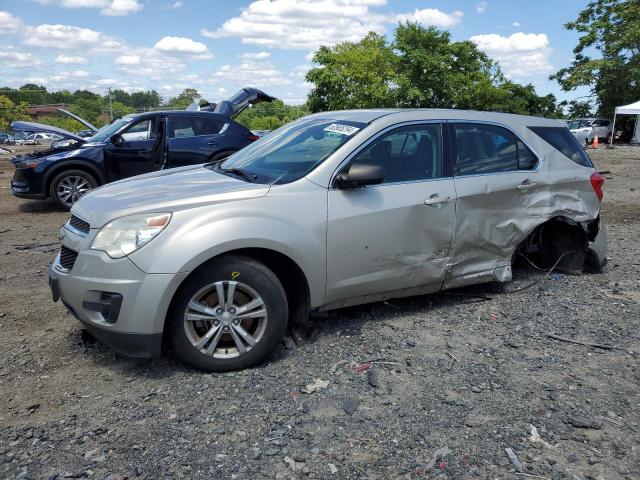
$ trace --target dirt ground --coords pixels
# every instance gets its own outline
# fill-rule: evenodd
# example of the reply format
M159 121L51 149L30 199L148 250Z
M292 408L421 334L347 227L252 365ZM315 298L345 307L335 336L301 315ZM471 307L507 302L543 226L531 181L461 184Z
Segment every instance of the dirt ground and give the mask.
M129 360L102 346L83 341L80 324L52 300L47 284L47 269L55 255L59 229L69 216L48 203L15 199L8 184L14 171L6 156L0 156L0 478L235 478L239 479L276 478L462 479L467 478L640 479L640 148L624 147L589 152L607 178L603 218L608 223L610 259L604 273L579 276L550 275L530 270L517 271L515 281L341 310L317 321L315 340L297 346L292 340L265 366L235 373L208 375L189 369L172 357L150 360ZM554 340L548 334L613 347L604 349ZM303 392L318 379L329 383L312 393ZM512 448L520 464L516 469L506 450ZM536 279L534 287L516 292ZM540 436L532 436L532 425Z

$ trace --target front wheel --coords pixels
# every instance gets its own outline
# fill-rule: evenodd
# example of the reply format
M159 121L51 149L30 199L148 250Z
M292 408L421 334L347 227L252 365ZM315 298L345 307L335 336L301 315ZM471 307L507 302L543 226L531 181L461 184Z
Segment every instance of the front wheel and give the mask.
M58 207L69 211L75 202L90 190L98 186L97 182L93 176L84 171L72 169L63 171L57 174L53 179L50 186L50 197Z
M274 273L262 264L248 257L232 255L216 259L201 267L192 274L178 292L169 319L172 348L182 360L196 368L211 372L220 372L245 368L264 362L280 343L286 329L288 318L288 307L283 287Z

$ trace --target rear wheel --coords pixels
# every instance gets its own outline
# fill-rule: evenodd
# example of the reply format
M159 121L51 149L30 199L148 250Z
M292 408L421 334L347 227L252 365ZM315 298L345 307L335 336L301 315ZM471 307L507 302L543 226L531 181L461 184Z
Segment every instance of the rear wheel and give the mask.
M57 174L52 180L49 193L51 198L58 207L69 211L75 202L90 190L98 186L97 182L93 176L84 171L72 169L63 171Z
M219 372L245 368L265 361L279 344L285 332L288 319L288 307L283 287L274 273L261 263L245 256L227 256L216 259L195 271L178 293L170 315L170 331L172 347L181 359L197 368L211 372Z

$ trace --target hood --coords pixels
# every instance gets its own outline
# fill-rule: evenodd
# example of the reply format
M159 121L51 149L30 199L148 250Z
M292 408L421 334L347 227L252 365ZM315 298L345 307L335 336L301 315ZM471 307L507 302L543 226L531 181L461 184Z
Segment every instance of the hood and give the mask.
M57 108L57 110L66 115L72 118L80 123L86 127L94 133L98 131L98 128L93 125L87 121L77 115L73 114L73 113L61 108Z
M70 139L84 143L86 140L79 136L64 129L49 125L32 122L20 121L13 121L10 126L12 130L20 132L31 132L35 133L40 132L51 133L55 133L65 138Z
M126 179L103 186L86 194L72 207L72 212L90 223L91 228L99 228L115 218L145 212L168 212L262 196L268 193L270 185L253 184L215 172L201 165L164 170Z
M232 117L236 116L250 104L273 101L275 98L258 89L250 87L247 87L242 89L230 98L222 101L216 105L214 112L223 114Z

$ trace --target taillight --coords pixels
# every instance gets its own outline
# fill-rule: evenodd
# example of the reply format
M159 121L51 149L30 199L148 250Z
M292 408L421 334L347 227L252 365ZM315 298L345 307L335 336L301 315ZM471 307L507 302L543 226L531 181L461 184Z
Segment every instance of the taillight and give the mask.
M259 140L260 137L256 135L252 134L251 133L248 137L248 138L250 141L254 141Z
M590 181L596 195L599 201L602 201L603 197L603 187L605 179L600 173L595 172L590 175Z

